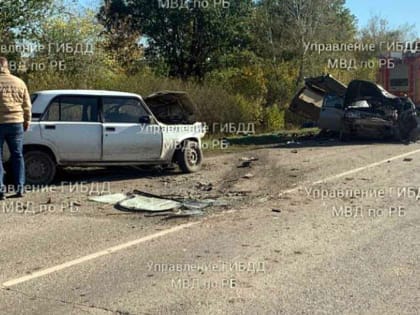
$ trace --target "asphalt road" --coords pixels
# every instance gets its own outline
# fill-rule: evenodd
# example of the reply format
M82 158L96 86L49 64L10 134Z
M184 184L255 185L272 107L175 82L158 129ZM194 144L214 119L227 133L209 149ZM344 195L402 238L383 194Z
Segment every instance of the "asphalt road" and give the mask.
M129 191L135 188L157 193L200 194L197 183L210 182L215 186L209 194L217 192L231 202L227 209L209 209L204 217L165 220L145 217L141 214L121 212L109 206L98 205L88 201L86 191L77 191L75 184L66 184L51 192L29 192L18 206L15 199L0 203L0 314L420 314L420 212L419 208L420 186L420 144L364 143L341 146L327 142L321 144L264 149L210 157L201 173L193 175L137 175L130 172L83 174L76 178L90 181L89 185L110 180L111 192ZM257 156L251 168L237 168L240 156ZM246 198L236 198L242 190ZM68 204L76 200L74 210ZM47 205L55 205L46 211Z

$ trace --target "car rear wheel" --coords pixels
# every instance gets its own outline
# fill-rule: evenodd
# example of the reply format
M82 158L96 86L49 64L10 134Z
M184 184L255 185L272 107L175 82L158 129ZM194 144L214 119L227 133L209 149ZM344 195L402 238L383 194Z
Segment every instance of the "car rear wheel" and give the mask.
M198 143L193 141L185 141L181 149L176 152L176 160L179 166L184 173L191 173L200 170L202 163L203 156L202 151Z
M339 134L339 140L342 142L347 142L349 140L350 136L344 129L345 128L341 128Z
M57 167L55 162L52 156L48 153L43 151L33 150L24 153L26 176L26 184L31 185L45 185L50 184L53 180L55 176Z

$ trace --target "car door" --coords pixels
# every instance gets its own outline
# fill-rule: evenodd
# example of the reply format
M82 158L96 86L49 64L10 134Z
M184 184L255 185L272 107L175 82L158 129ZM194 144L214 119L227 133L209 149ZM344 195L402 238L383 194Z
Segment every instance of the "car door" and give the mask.
M103 161L107 162L114 161L151 161L159 159L162 151L162 131L160 125L155 122L153 118L148 122L144 122L140 123L140 118L151 117L150 114L139 99L134 97L102 97L102 104L103 132Z
M343 117L344 113L343 104L343 98L335 95L326 95L324 98L323 105L321 109L320 115L318 123L319 128L326 130L335 131L340 131Z
M41 118L40 125L41 135L43 140L53 147L58 155L60 161L100 161L102 148L102 126L98 118L99 98L94 96L66 95L54 97Z

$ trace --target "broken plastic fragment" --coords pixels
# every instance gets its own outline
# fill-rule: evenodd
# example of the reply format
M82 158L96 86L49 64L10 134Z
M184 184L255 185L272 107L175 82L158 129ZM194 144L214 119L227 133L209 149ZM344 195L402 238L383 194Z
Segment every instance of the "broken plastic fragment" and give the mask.
M119 202L123 200L128 198L129 197L125 194L121 193L115 193L117 194L112 194L100 196L96 196L88 198L88 200L93 201L110 204L114 204Z
M153 197L149 197L138 195L134 196L134 197L120 201L117 205L118 206L128 210L145 211L157 212L160 211L166 211L174 209L181 207L182 203L175 201L166 199L162 199Z
M186 200L182 202L182 206L188 209L192 210L196 210L203 209L212 205L212 202L210 201L204 201L190 200Z
M194 209L196 210L184 210L173 214L165 217L164 220L166 220L178 218L185 218L193 216L199 216L204 215L204 212L198 209Z

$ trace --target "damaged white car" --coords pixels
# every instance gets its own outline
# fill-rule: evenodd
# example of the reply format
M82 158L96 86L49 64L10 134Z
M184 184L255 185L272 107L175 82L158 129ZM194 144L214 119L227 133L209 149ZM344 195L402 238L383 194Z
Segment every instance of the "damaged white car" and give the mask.
M158 92L144 99L137 94L121 92L89 90L51 90L33 93L32 123L24 138L24 155L26 166L26 182L33 185L48 184L53 181L58 167L71 166L151 165L170 165L176 162L183 172L194 172L200 169L203 158L201 147L201 139L205 134L205 125L199 122L191 123L195 120L194 113L195 107L185 92ZM7 161L7 149L5 153L4 161Z

